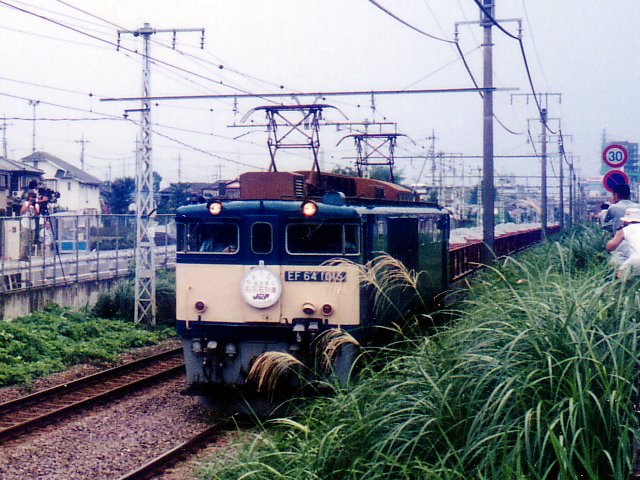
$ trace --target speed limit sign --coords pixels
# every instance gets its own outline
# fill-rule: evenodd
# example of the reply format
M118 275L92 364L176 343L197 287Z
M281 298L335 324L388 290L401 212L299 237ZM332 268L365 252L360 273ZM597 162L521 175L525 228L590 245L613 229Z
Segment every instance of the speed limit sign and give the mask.
M623 166L627 162L628 158L628 153L627 149L623 146L619 144L610 144L604 149L602 154L602 158L606 165L613 168L618 168Z

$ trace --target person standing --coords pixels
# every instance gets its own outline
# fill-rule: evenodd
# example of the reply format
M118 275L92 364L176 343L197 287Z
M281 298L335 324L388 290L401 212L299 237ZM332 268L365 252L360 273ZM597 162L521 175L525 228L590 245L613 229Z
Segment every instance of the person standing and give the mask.
M630 201L630 187L626 184L618 184L613 187L612 192L612 198L611 205L609 206L603 223L610 223L612 226L612 233L615 234L618 229L622 227L621 219L629 208L640 208L640 204Z
M35 191L29 191L27 198L21 202L20 211L21 220L20 221L20 260L27 261L29 257L29 250L35 239L34 237L34 233L36 229L36 219L40 212L40 207L37 201L37 195Z
M42 255L46 256L54 251L54 237L50 219L46 218L44 223L39 233L40 243L42 247Z
M640 273L637 267L640 267L640 208L628 208L620 220L624 225L615 234L613 238L606 244L606 251L612 253L612 261L620 264L618 271L617 276L621 276L624 272L631 269L631 273L636 274ZM621 262L617 262L615 256L613 255L616 251L623 243L626 244L626 258Z

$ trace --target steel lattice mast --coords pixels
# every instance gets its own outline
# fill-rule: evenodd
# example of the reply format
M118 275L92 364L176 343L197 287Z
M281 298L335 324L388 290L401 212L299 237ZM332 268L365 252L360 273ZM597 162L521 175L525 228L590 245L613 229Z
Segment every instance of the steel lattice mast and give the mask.
M141 106L140 142L136 158L136 228L135 273L135 321L153 326L156 324L156 277L154 259L155 246L151 226L155 205L153 193L153 173L151 131L150 67L149 43L151 34L163 32L169 32L174 34L173 44L175 49L175 32L194 31L202 32L201 48L204 41L204 29L166 29L160 30L151 28L147 22L142 28L135 31L118 31L118 46L121 33L125 33L143 37L144 42L143 65L143 76Z
M141 129L139 151L137 156L136 177L136 218L135 293L135 321L155 326L156 320L154 244L154 239L150 232L151 216L154 210L153 187L153 177L151 135L150 86L149 37L154 32L146 22L144 27L136 32L144 38L142 99L141 108Z

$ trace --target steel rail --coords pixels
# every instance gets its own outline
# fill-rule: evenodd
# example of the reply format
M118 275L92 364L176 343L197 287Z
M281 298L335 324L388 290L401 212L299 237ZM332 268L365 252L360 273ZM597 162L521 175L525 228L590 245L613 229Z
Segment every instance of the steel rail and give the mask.
M181 347L141 359L38 392L0 404L0 439L16 436L26 430L48 422L61 415L79 409L108 397L138 388L148 383L182 373L184 369Z
M222 432L229 430L234 424L230 418L222 423L211 426L177 446L152 459L143 465L128 472L124 475L118 478L118 480L142 480L152 478L166 469L176 463L187 455L195 452L205 445L207 440L213 436Z

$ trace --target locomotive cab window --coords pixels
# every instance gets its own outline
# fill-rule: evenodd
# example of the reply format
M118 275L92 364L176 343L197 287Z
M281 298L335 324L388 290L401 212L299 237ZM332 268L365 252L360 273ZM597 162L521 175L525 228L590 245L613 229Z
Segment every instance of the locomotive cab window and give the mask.
M292 224L287 226L286 233L286 246L288 254L299 255L305 254L336 255L356 255L360 253L360 238L358 225L346 224L333 224L325 223L323 224Z
M270 254L273 248L273 242L272 227L270 223L258 222L251 225L251 247L253 252L257 254Z
M193 224L187 226L187 231L186 252L212 253L223 254L236 254L239 248L239 229L237 225L229 223L218 223L214 224Z

